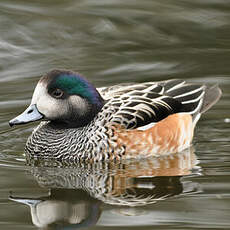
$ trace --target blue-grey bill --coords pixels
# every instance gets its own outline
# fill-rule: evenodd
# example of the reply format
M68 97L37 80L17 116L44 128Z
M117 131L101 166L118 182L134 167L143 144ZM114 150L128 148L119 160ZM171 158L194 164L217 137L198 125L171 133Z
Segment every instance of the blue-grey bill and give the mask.
M37 199L24 198L14 197L10 196L9 199L16 202L25 204L26 205L30 206L34 206L42 201L38 199L36 200Z
M44 117L38 110L35 104L31 105L21 114L15 118L9 121L9 125L11 126L15 125L24 124L35 121L42 119Z

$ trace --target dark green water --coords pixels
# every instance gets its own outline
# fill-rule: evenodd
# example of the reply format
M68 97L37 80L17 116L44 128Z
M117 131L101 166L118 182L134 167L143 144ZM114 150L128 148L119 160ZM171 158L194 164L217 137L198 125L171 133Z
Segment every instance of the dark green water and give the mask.
M44 1L0 0L0 229L62 229L63 227L99 229L230 229L230 14L230 2L225 0L161 1L144 0L140 1L95 1L91 0L81 1L66 0ZM171 159L153 159L141 162L131 162L121 165L81 165L62 168L48 166L26 166L23 154L24 145L35 124L9 129L8 121L24 110L29 103L35 85L41 75L54 68L62 68L75 70L83 74L98 87L123 82L139 82L181 78L196 82L219 84L224 93L221 100L200 119L196 130L193 148Z

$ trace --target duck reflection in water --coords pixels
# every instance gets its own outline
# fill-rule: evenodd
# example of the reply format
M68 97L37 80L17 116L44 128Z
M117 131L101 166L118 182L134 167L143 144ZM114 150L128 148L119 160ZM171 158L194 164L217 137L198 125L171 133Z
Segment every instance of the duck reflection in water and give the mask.
M192 148L178 154L157 158L142 159L141 161L135 160L117 163L96 163L90 164L64 165L60 166L60 161L58 167L51 167L57 163L45 161L34 162L31 171L34 177L40 186L49 189L49 196L37 198L26 198L11 196L11 200L26 204L30 207L33 224L44 229L73 229L95 225L100 218L102 212L108 209L123 215L140 215L143 206L155 203L180 194L184 195L199 192L199 186L195 183L187 181L183 181L183 176L190 175L192 170L199 167L196 166L197 160Z

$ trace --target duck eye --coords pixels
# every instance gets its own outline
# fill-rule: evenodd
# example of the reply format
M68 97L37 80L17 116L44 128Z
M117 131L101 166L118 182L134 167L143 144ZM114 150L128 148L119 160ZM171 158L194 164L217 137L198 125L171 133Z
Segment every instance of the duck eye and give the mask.
M52 92L52 96L56 98L61 98L63 96L64 92L60 89L56 88L58 89L56 89Z

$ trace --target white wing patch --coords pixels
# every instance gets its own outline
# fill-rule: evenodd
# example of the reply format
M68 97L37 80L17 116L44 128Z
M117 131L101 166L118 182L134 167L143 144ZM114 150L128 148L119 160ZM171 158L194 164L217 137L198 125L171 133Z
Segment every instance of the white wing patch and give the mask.
M150 123L144 126L138 127L137 130L145 131L153 127L156 123L152 122L153 123Z

